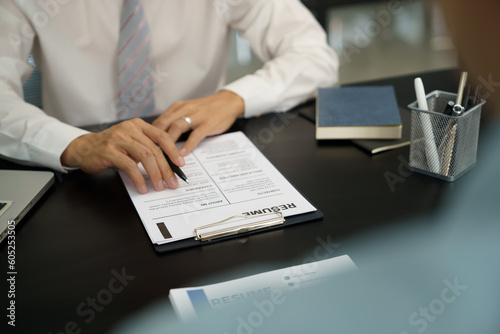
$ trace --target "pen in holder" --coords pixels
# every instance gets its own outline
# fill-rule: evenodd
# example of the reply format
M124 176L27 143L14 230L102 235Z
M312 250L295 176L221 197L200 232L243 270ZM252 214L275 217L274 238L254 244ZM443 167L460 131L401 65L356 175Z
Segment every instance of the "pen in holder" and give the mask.
M448 181L454 181L463 175L475 166L478 140L481 108L486 101L482 100L458 116L450 115L442 112L446 110L449 101L455 101L457 94L437 90L426 95L427 102L429 111L419 109L417 101L407 105L411 112L411 136L409 166L411 170ZM429 141L435 149L431 151Z

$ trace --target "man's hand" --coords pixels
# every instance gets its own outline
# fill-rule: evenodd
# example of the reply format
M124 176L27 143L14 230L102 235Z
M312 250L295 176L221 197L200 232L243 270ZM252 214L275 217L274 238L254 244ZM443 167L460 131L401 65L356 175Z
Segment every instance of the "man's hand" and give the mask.
M77 138L70 143L61 156L61 162L64 166L77 167L88 173L97 173L109 168L118 168L123 170L129 175L140 194L148 192L145 180L136 163L141 162L150 178L156 190L164 190L164 180L171 189L177 188L178 182L176 177L170 168L163 154L163 150L177 166L182 167L185 163L173 141L167 133L139 119L133 119L120 123L101 132L87 134Z
M185 156L191 152L201 140L208 136L220 134L229 129L236 119L244 114L244 101L240 96L228 91L221 91L213 95L207 97L184 101L179 101L174 103L160 116L152 124L165 132L166 130L174 142L178 140L182 133L192 130L186 142L180 151L181 156ZM192 122L191 129L188 124L182 117L189 117Z

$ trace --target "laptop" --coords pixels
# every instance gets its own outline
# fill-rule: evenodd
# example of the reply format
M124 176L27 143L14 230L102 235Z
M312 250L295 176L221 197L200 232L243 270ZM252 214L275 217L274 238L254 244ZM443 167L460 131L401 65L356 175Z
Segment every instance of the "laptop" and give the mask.
M9 228L11 229L22 219L54 183L54 175L52 172L42 171L6 170L0 170L0 243L4 240L8 234Z

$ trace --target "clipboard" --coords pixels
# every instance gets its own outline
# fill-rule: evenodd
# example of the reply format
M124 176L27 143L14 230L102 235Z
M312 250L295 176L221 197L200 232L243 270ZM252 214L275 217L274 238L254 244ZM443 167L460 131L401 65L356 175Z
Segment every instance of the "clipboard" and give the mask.
M244 237L258 233L275 230L300 223L323 219L323 213L319 210L315 211L286 217L284 217L281 211L260 215L263 219L258 221L256 225L243 224L226 232L227 228L223 227L226 222L232 219L241 218L245 216L233 216L221 221L195 228L195 237L164 244L152 244L158 253L163 253L185 249L210 244L217 242L228 240L240 237ZM205 228L219 225L221 228L216 231L214 237L205 237L201 238L197 236L203 236ZM275 214L274 219L267 216Z
M208 244L237 237L284 227L298 223L322 218L323 214L295 188L242 132L233 132L206 139L186 157L186 169L193 177L188 184L168 192L149 192L145 194L138 194L133 183L125 172L120 171L120 175L156 251L160 253ZM208 230L216 233L206 234Z

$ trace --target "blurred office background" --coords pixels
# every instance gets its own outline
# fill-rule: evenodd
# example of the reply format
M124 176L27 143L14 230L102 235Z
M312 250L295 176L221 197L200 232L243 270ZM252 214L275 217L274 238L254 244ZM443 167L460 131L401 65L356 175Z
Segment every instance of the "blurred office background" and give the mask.
M340 59L339 84L343 84L408 74L457 67L457 56L446 30L444 21L438 6L431 0L387 0L383 1L355 0L301 0L312 11L327 33L329 45L336 51ZM227 78L229 82L258 69L262 64L251 51L248 43L240 38L234 33L228 68Z
M457 56L447 32L441 12L433 0L385 0L381 1L359 0L301 0L311 10L326 31L329 44L337 53L340 61L339 76L339 85L344 84L409 74L457 67ZM253 54L248 43L233 32L227 72L227 82L230 82L246 74L254 72L262 66L262 62ZM36 71L24 87L26 100L34 105L41 106L40 73Z

